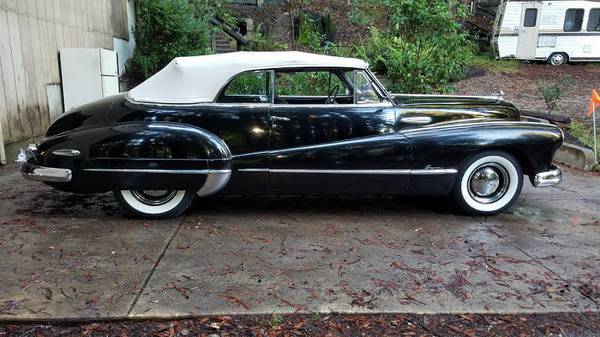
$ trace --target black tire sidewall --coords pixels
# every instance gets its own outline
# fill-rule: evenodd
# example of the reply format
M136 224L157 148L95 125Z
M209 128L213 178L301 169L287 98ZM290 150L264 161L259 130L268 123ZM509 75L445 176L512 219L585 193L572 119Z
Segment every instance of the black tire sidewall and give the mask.
M569 58L567 54L565 53L560 52L558 53L553 53L549 56L548 61L549 64L555 66L561 66L566 64L569 62ZM563 62L559 64L553 64L552 61L553 56L557 55L559 54L563 56Z
M459 170L452 195L454 203L462 212L470 215L487 216L499 214L504 212L511 207L520 195L524 181L524 175L521 166L516 158L510 154L502 151L486 151L475 155L464 161ZM484 211L476 209L469 205L464 199L461 185L465 174L467 170L472 164L481 159L490 156L497 156L502 157L509 161L514 167L517 173L518 180L515 193L514 194L508 203L499 209L492 211Z

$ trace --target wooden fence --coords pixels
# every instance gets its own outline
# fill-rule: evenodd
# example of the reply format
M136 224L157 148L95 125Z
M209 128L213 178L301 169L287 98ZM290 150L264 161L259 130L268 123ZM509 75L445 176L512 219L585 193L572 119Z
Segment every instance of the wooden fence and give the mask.
M0 0L0 128L0 153L3 144L14 143L41 135L54 117L49 115L46 85L60 83L59 48L102 48L113 49L113 37L128 39L127 18L127 0Z

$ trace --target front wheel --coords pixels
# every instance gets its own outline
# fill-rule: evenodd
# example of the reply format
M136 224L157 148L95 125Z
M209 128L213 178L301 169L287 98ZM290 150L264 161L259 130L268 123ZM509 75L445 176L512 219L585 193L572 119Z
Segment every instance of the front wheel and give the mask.
M195 191L177 190L120 190L115 192L116 197L123 209L129 214L136 217L160 219L175 217L187 210L193 201L195 196Z
M523 173L518 161L512 155L502 152L490 151L475 156L464 163L454 189L453 198L457 206L467 213L474 215L493 215L501 213L508 209L516 200L520 194L523 183Z

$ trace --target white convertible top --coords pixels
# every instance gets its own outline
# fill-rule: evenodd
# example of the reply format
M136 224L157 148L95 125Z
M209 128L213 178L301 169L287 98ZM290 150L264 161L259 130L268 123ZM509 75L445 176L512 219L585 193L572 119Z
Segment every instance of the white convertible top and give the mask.
M254 70L296 67L315 67L364 69L368 67L367 63L358 59L338 57L291 51L283 52L240 52L176 58L160 71L130 91L128 97L135 102L160 103L177 103L188 104L208 102L214 101L219 92L231 78L242 72Z

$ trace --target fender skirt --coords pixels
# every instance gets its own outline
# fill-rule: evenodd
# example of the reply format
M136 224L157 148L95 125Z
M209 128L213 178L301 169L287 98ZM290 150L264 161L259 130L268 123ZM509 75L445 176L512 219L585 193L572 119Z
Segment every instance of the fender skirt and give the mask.
M47 139L40 145L36 161L38 165L48 167L69 168L72 172L72 180L65 183L49 182L48 184L58 189L80 193L93 193L114 190L197 190L200 196L212 195L223 189L229 181L231 174L232 157L229 149L222 139L207 131L190 125L166 122L134 122L96 128L80 130ZM67 157L54 154L60 153L59 149L77 149L82 153L77 157Z

